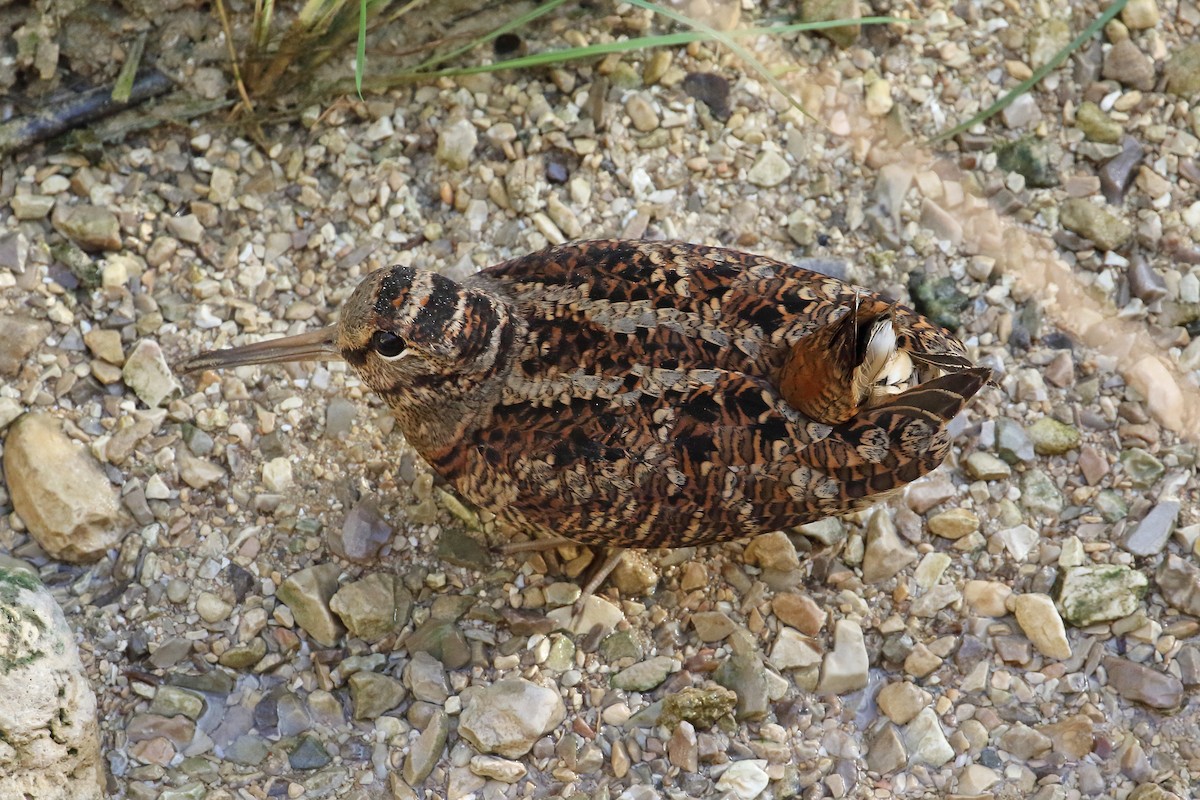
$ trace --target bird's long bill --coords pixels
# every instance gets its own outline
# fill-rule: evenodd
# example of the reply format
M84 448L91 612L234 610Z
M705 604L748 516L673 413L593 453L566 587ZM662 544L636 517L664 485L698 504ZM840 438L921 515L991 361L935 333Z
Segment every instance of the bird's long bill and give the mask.
M336 324L327 327L291 336L220 350L205 352L179 363L176 368L182 373L190 373L208 369L219 369L250 365L337 359L341 357L336 345Z

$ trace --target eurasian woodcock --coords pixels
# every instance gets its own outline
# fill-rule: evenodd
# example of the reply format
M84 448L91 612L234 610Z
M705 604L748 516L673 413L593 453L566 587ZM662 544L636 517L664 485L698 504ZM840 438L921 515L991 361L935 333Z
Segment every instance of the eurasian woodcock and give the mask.
M791 527L865 507L929 472L943 461L951 445L946 426L990 377L989 369L973 368L960 341L912 310L833 278L761 256L683 243L611 240L563 244L493 266L459 283L434 272L399 266L373 272L353 291L337 324L309 333L199 355L179 365L185 371L302 360L343 358L390 407L406 440L464 497L514 528L615 547L686 546L729 540Z

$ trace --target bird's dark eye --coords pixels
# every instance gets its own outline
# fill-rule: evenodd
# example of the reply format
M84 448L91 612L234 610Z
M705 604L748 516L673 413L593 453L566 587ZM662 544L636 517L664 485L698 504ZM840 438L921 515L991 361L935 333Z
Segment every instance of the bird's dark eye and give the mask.
M372 348L381 357L387 359L394 359L401 355L407 348L406 342L399 336L387 331L376 331L372 337Z

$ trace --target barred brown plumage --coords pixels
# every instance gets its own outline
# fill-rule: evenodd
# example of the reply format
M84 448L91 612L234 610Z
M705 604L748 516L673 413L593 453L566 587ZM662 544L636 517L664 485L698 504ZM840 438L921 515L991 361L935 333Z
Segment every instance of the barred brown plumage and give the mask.
M972 366L961 343L914 311L836 279L764 257L718 248L679 243L610 240L562 244L488 268L459 283L432 272L397 266L366 277L344 306L339 324L311 333L200 355L181 364L183 371L318 358L344 358L390 407L408 441L461 495L511 526L593 544L628 547L697 545L783 529L864 507L929 472L945 459L950 445L946 425L990 378L990 371Z

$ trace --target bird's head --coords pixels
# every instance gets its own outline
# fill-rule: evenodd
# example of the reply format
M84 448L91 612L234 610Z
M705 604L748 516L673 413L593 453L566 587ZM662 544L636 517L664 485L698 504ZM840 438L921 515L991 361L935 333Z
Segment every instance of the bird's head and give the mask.
M512 342L513 331L508 306L496 296L426 270L397 266L374 272L362 281L344 305L338 322L319 330L200 354L177 365L181 372L300 361L344 359L396 412L403 421L402 410L440 403L451 405L494 376Z

